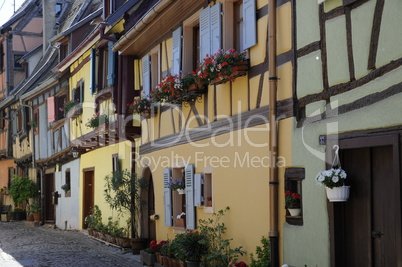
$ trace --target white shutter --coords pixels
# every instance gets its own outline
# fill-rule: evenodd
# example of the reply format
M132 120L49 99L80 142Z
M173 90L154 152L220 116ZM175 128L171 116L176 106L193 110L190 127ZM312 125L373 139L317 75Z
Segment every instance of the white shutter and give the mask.
M222 27L221 10L221 4L219 1L218 3L211 7L210 11L211 27L211 32L210 30L211 36L211 49L210 54L215 54L221 47L221 43L222 35L221 31Z
M172 219L172 198L171 191L168 185L171 175L171 168L167 168L163 170L164 193L164 225L169 227L173 226Z
M206 57L207 53L209 56L211 53L210 29L210 8L209 6L200 12L200 58L201 60Z
M244 0L243 3L243 48L245 49L249 48L253 46L257 43L257 39L256 18L256 9L255 0Z
M182 45L181 32L181 27L180 27L173 32L172 50L172 56L173 60L172 65L172 69L171 74L173 75L180 74L181 66L181 49Z
M198 207L202 206L202 201L204 200L202 194L202 190L203 178L202 174L195 174L194 177L194 206Z
M94 94L96 91L96 49L91 49L90 60L90 90L91 94Z
M151 56L147 55L146 56L142 58L142 68L143 84L143 88L144 96L146 96L150 93L151 81L151 76L150 61L150 57Z
M186 229L195 229L195 217L194 196L194 165L189 165L185 167L185 182L186 204Z

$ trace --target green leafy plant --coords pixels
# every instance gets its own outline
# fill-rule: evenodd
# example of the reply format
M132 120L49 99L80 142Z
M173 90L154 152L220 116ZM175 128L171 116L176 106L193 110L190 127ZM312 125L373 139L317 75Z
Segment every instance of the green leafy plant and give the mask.
M254 259L254 254L250 253L251 260L250 265L250 267L265 267L270 266L270 242L268 238L262 235L261 240L262 247L257 245L255 254L256 252L257 259Z
M95 128L102 124L110 122L109 121L108 116L105 114L100 115L99 111L98 113L97 111L88 121L85 125L90 128Z
M209 246L208 240L206 235L202 233L195 231L191 231L184 233L182 237L181 238L181 243L183 254L178 256L181 258L183 255L185 259L187 261L196 262L200 262L202 258L206 255L207 255Z
M324 185L329 188L340 187L341 187L345 185L345 180L347 176L346 172L341 168L331 168L331 169L323 171L319 173L318 174L315 179L317 184L320 185Z
M209 249L207 254L205 257L206 263L211 266L228 266L229 262L235 263L239 257L245 254L245 250L242 250L242 246L234 248L231 248L230 245L232 239L228 239L223 237L227 228L223 222L221 222L222 218L225 214L231 208L227 207L223 210L219 210L216 214L215 212L212 217L204 220L202 219L199 220L200 227L199 228L201 233L205 235L208 245Z
M131 173L130 171L126 170L116 171L111 174L105 177L105 182L104 196L106 201L112 209L114 209L121 215L128 212L130 216L128 223L128 228L132 228L132 237L139 238L138 227L140 216L142 204L140 201L140 182L135 173Z
M97 205L95 205L90 211L90 215L89 215L85 218L85 222L90 229L94 229L98 230L97 227L102 224L102 215L101 211Z
M40 202L36 200L37 201L35 201L29 205L29 214L31 215L35 214L39 214L41 211L41 207Z
M29 200L30 198L34 198L37 194L36 185L34 181L27 177L23 177L16 175L14 175L10 188L10 194L13 200L16 204L24 203L29 204Z
M79 100L75 101L76 100L72 100L68 101L64 103L62 108L58 108L61 110L59 111L64 111L64 113L68 113L74 106L80 103L80 101Z

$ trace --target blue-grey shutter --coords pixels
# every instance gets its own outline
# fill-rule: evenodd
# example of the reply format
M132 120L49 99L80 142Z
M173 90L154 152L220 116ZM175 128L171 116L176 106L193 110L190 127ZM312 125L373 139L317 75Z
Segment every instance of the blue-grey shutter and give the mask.
M200 12L199 21L200 19L199 25L200 23L200 58L201 60L206 57L207 53L209 56L211 53L211 47L210 34L211 36L210 29L210 8L209 6Z
M90 90L91 94L94 94L96 91L96 49L92 49L91 51L90 58Z
M76 95L76 88L74 88L73 90L72 88L72 92L71 99L72 101L76 101L77 100Z
M186 204L186 229L195 229L195 216L194 195L194 165L189 165L185 167L185 182Z
M147 55L146 56L142 58L142 67L143 85L143 90L144 96L146 96L150 93L151 81L151 76L150 61L150 57L151 56Z
M174 31L172 37L172 59L173 57L172 65L172 69L171 74L173 75L180 74L181 66L181 49L182 45L181 32L181 27L180 27Z
M108 67L107 84L108 86L112 86L114 84L115 76L115 67L116 53L112 51L112 48L114 44L113 42L109 41L108 44Z
M249 48L253 46L257 43L257 39L256 18L256 7L255 0L244 0L243 3L243 48L245 49Z
M211 32L210 30L211 36L211 49L210 54L214 54L222 47L221 45L222 33L221 7L221 3L219 2L212 6L210 10L211 28Z
M168 185L171 175L171 168L167 168L163 170L164 193L164 225L170 227L173 225L172 220L172 196L171 191Z
M194 177L194 206L198 207L202 206L202 202L204 199L203 200L202 190L203 178L202 174L195 174Z

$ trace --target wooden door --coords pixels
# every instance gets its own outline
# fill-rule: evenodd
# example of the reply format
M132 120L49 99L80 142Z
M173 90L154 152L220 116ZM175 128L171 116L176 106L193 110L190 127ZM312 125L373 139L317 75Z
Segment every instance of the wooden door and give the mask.
M46 223L54 223L55 221L55 206L53 202L53 197L55 189L54 175L55 174L51 173L45 175L44 194L45 201L44 202L45 212L44 214Z
M83 183L83 205L82 224L82 228L85 229L87 228L87 224L85 224L85 217L89 215L90 214L90 210L93 208L94 204L94 172L93 170L91 171L84 171L83 176L84 176Z
M397 144L370 146L365 143L367 147L346 149L342 150L342 167L346 170L351 187L351 194L349 200L343 203L332 203L334 220L333 227L334 231L335 265L340 267L357 266L377 267L384 266L402 266L401 251L402 247L401 230L401 194Z

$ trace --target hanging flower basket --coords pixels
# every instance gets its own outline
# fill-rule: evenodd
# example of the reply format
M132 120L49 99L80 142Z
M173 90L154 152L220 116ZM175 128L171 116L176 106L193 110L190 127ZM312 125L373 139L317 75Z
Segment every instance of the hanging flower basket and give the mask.
M336 187L332 188L326 187L326 191L327 197L330 202L344 202L348 200L350 192L350 186L343 186L341 187Z

